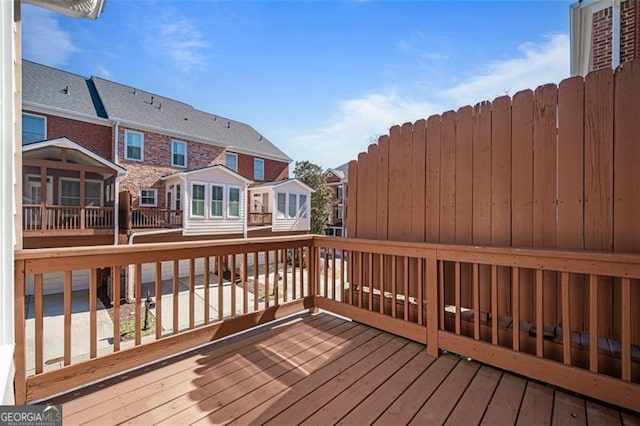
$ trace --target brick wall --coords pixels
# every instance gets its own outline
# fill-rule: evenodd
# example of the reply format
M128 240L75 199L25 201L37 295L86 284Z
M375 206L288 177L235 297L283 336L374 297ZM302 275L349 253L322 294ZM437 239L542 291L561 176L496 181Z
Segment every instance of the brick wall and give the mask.
M126 129L120 126L119 133L119 164L127 170L127 176L121 179L120 191L130 191L132 198L132 206L137 208L140 188L153 188L158 190L158 208L166 208L165 201L165 182L160 179L168 175L194 169L198 169L217 164L224 164L224 148L214 145L191 141L187 141L187 168L171 167L171 137L151 132L142 132L144 136L144 162L125 160L125 143L124 134Z
M288 178L288 163L286 162L277 161L263 158L264 162L264 182L283 180ZM254 159L263 157L249 155L240 153L235 153L238 157L238 173L250 180L256 180L254 176Z
M620 47L620 63L633 60L636 56L636 36L637 28L636 24L637 4L638 2L634 0L626 1L621 4L621 24Z
M612 12L611 7L594 13L593 18L592 37L591 70L596 70L604 68L610 68L612 61ZM621 3L621 7L620 18L621 22L620 35L620 63L632 60L639 56L637 47L640 42L640 36L638 33L638 27L640 24L640 2L637 0L628 0Z
M32 112L25 109L24 111L36 115L46 117L47 139L66 137L101 156L108 160L112 160L112 127L95 124L51 115Z

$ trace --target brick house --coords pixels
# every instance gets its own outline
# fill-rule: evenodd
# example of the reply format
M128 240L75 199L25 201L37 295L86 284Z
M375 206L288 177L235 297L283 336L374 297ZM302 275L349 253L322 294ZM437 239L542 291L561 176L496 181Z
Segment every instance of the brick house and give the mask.
M330 212L327 223L327 235L339 237L343 237L347 236L346 223L346 197L348 178L348 162L338 167L327 169L324 173L326 182L332 193Z
M66 155L70 146L88 150L95 158L83 157L87 163L84 171L76 164L70 178L79 183L65 183L63 190L70 193L63 197L62 190L38 199L41 209L32 208L30 215L62 204L73 205L66 208L84 216L90 200L96 207L116 209L109 223L111 239L82 239L83 244L100 244L240 237L248 236L248 228L259 227L261 236L276 231L269 219L256 224L248 224L248 191L250 186L288 179L288 169L291 159L264 136L247 124L197 110L188 104L97 77L84 77L28 61L23 61L23 144L62 138L69 142L62 148ZM77 227L89 225L77 221L66 229L60 222L45 222L43 216L37 220L29 218L36 228L31 230L30 243L24 247L41 247L79 244ZM96 157L117 168L109 182L101 183L99 196L97 184L80 182L81 175L86 177L92 167L98 167ZM208 222L206 233L184 228L186 223ZM40 176L32 160L31 179L47 187L47 178ZM60 160L60 155L49 158L41 152L42 159L52 168ZM278 229L278 234L308 232L309 228ZM276 207L270 205L259 211L264 216L271 216ZM243 227L227 226L226 221L243 222ZM185 179L196 175L200 183L195 184ZM82 228L83 233L94 235L92 230ZM29 183L23 181L23 188L28 189ZM232 174L234 182L226 182ZM44 222L48 227L37 228ZM223 229L234 229L229 234Z
M640 57L640 0L582 0L571 5L570 13L571 29L571 75L585 75L590 71L606 68L615 68L620 64Z

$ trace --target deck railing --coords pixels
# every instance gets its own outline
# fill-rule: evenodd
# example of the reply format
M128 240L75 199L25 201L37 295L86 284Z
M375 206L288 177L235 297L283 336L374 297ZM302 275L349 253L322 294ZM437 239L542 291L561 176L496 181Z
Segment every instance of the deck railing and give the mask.
M272 213L257 213L249 212L248 225L251 226L257 226L272 225Z
M182 210L174 210L150 208L135 208L131 210L131 228L180 228L182 225L182 219L183 215Z
M16 384L20 400L32 400L74 387L306 308L324 309L428 345L427 352L435 357L442 349L633 410L640 410L640 350L635 319L640 317L640 306L633 302L640 293L640 256L632 255L439 245L307 236L185 243L144 244L139 246L18 251L16 255ZM64 332L47 325L47 283L53 281L57 272L64 286ZM135 294L131 341L121 341L120 271L126 271ZM99 317L107 314L97 307L98 269L110 269L113 329L108 332L97 326ZM78 314L70 299L81 270L87 271L89 309ZM72 342L72 315L88 315L87 342ZM141 329L144 322L144 299L148 291L155 298L154 323L147 337ZM57 337L63 341L58 354L46 340ZM585 324L575 324L576 310L584 311ZM28 318L25 290L35 295L29 299ZM59 366L51 365L59 357Z
M99 207L89 206L85 207L73 206L54 206L35 204L31 205L27 204L23 206L23 229L26 231L43 231L48 230L52 231L69 230L102 229L112 229L114 226L114 211L113 207Z

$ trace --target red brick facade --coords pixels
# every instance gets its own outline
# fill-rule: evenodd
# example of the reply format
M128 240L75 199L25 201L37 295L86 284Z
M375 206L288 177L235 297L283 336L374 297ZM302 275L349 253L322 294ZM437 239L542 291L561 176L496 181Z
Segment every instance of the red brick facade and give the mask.
M238 173L250 180L254 180L258 182L267 182L288 179L288 163L286 162L272 160L246 154L236 153L238 160ZM257 180L254 175L254 158L262 158L264 161L264 180Z
M25 110L26 113L46 117L47 139L51 139L65 136L75 142L107 159L112 159L112 136L113 130L111 126L105 126L61 117L52 115L38 113Z
M595 70L611 67L612 61L612 26L613 20L612 13L612 9L609 7L593 14L592 39L591 64L590 69ZM640 22L640 1L636 0L628 0L621 3L620 16L620 63L632 60L640 56L640 35L638 29Z
M132 196L132 206L137 208L140 188L152 188L158 190L157 208L166 208L165 201L165 183L161 178L168 175L218 164L224 164L224 148L209 144L199 142L180 140L187 142L187 168L172 167L171 162L171 141L175 139L169 136L148 132L139 132L144 134L144 161L140 162L125 159L125 128L119 127L119 164L127 170L127 175L121 180L120 191L129 191Z

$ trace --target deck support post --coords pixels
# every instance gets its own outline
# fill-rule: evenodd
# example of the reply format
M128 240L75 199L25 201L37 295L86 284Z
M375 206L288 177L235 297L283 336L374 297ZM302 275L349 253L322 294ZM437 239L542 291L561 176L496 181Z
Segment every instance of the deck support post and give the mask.
M426 272L425 277L426 285L427 307L427 316L426 320L427 330L427 354L434 357L439 357L438 331L439 329L438 312L438 272L436 251L432 250L426 257Z

